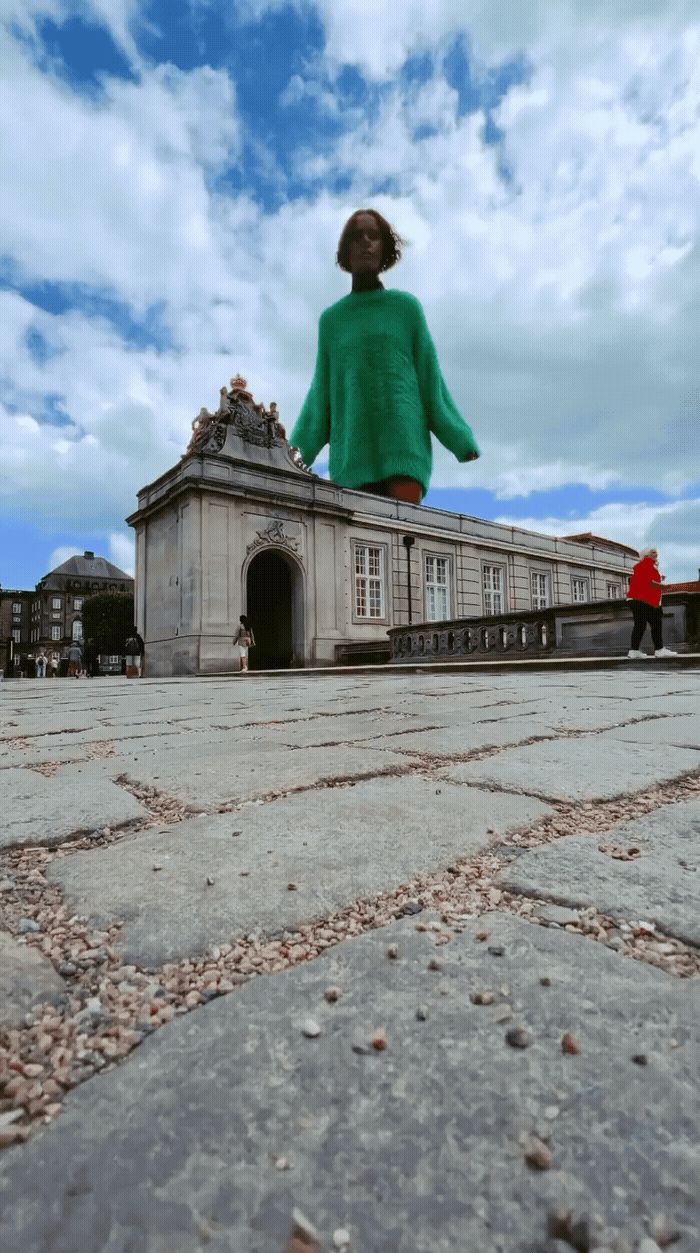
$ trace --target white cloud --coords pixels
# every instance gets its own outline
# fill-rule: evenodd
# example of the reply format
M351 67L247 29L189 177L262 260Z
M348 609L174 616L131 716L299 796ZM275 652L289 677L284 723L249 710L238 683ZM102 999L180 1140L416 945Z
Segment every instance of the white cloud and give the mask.
M660 504L650 503L610 503L593 510L583 517L515 518L504 513L494 520L505 525L557 536L590 533L626 544L638 550L653 546L659 550L660 569L670 583L697 579L700 562L700 499Z
M135 545L132 533L128 534L113 532L109 536L109 546L108 559L120 569L133 577L135 568Z

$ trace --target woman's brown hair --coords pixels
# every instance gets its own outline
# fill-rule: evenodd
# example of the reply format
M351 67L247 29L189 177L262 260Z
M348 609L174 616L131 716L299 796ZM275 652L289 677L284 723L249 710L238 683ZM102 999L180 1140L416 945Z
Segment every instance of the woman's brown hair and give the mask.
M341 269L350 272L349 251L355 219L361 214L368 214L374 217L379 230L382 244L382 264L379 272L384 272L392 267L401 259L402 251L405 242L398 234L391 225L378 211L371 209L360 209L353 213L344 226L338 245L336 256L336 261Z

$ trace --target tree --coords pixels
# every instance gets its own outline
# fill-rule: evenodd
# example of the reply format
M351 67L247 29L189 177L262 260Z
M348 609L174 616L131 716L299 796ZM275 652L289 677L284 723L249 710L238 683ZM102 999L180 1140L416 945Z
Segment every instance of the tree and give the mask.
M84 601L82 613L84 640L94 639L98 654L123 654L126 640L131 633L134 623L134 599L131 594L117 593L102 593L90 597Z

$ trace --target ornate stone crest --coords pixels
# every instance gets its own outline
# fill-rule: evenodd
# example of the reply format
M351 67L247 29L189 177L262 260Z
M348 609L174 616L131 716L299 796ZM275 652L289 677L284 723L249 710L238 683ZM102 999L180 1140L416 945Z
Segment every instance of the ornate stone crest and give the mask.
M263 546L270 546L283 547L299 556L299 550L298 539L285 533L283 523L280 519L273 519L264 530L256 531L257 538L247 545L246 552L248 554Z
M269 409L256 402L247 388L247 381L239 373L230 382L230 390L224 386L220 390L220 403L217 412L213 414L204 406L192 424L192 436L184 457L207 451L220 452L226 440L227 428L231 425L244 442L261 447L270 448L286 444L286 431L280 422L276 402L271 402ZM298 453L296 457L292 454L294 462L299 468L304 468Z

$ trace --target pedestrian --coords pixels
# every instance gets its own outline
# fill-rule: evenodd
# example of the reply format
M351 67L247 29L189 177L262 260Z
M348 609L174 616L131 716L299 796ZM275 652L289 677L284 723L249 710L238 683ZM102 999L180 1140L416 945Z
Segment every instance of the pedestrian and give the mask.
M663 631L661 602L662 596L662 587L665 577L659 573L658 562L658 552L654 547L642 552L639 560L633 568L627 597L632 609L634 620L630 646L627 656L631 659L641 659L648 656L638 648L648 624L650 629L656 657L666 657L677 656L676 652L663 646Z
M68 673L69 677L80 677L82 666L82 654L80 646L77 642L73 642L70 647L68 653Z
M312 384L289 440L309 467L328 442L330 479L339 485L419 504L428 489L432 467L431 433L462 462L476 460L480 453L472 431L460 414L444 382L421 303L410 293L384 288L378 276L399 262L404 242L381 214L374 210L360 210L352 214L341 233L336 258L338 266L352 275L352 291L322 313L319 323L317 359Z
M98 666L98 654L97 647L93 638L88 638L85 648L84 660L86 671L88 677L95 677L99 673Z
M42 648L36 658L36 678L45 678L47 671L47 658Z
M248 651L250 647L255 646L254 634L249 620L246 615L240 615L240 624L236 635L234 638L234 644L238 645L240 653L240 672L248 672Z
M130 637L126 641L125 647L126 657L125 671L127 676L132 677L141 677L143 672L143 660L145 649L144 642L135 625L131 629Z
M59 660L57 654L53 651L48 658L48 673L50 677L54 678L58 676Z

